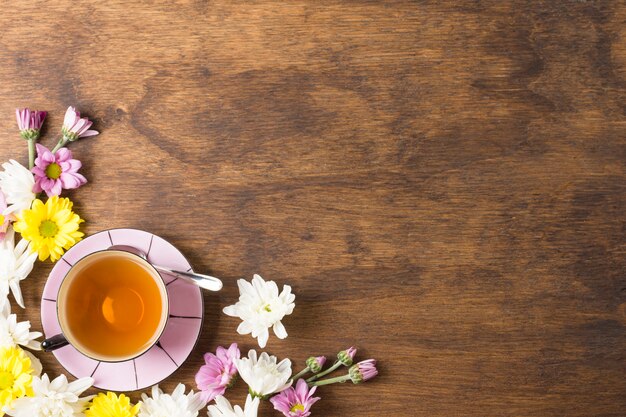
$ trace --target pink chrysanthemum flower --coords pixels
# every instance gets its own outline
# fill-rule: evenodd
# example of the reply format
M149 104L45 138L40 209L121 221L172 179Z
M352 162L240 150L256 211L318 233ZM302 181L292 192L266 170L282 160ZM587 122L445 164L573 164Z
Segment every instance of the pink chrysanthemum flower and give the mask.
M16 117L21 137L30 140L39 138L40 131L46 116L48 112L44 111L32 110L25 108L23 109L16 109Z
M376 359L367 359L369 360L362 361L354 365L350 368L349 373L350 378L354 384L356 384L367 381L373 378L378 375L378 371L376 368Z
M82 165L80 161L73 159L71 151L66 148L62 148L53 153L42 145L36 144L37 156L32 171L35 177L35 184L32 192L38 193L44 191L50 197L60 195L62 189L75 189L81 186L87 182L84 176L78 173Z
M62 130L63 139L65 142L70 141L74 141L82 137L85 137L98 135L99 132L94 130L89 130L93 123L86 118L80 118L80 112L70 105L67 110L64 119Z
M3 214L8 207L4 193L0 190L0 241L4 240L7 231L10 224L16 218L11 214Z
M204 357L205 363L199 370L195 377L195 379L198 389L201 390L202 397L206 402L210 402L216 397L224 394L227 388L231 386L235 381L237 371L235 360L240 358L240 353L237 343L232 343L228 349L220 346L216 349L216 354L210 353L206 353Z
M287 417L306 417L311 414L310 409L312 405L320 399L320 397L312 397L318 387L313 387L309 390L307 383L304 379L299 379L295 388L293 386L288 388L270 399L275 409L283 413Z

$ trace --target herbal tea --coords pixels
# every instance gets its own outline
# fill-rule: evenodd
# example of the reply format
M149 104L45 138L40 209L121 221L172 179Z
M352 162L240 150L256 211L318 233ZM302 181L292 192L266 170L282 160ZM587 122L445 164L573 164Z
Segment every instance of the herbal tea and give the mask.
M112 358L132 357L141 352L154 342L153 338L160 328L163 317L163 298L160 286L148 269L131 255L105 252L102 257L96 257L76 273L68 284L61 319L65 324L65 333L79 349L86 353L93 352L94 356Z

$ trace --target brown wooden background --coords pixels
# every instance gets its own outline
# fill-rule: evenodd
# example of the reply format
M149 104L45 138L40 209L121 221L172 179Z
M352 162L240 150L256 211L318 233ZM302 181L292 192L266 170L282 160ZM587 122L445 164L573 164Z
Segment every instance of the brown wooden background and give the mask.
M0 158L26 160L26 146L17 136L13 108L23 105L51 111L43 143L53 146L67 105L76 105L94 120L102 135L71 145L91 183L70 195L84 219L87 234L113 227L143 228L171 240L190 258L195 268L225 278L225 291L204 297L208 312L201 342L186 364L163 385L170 389L179 381L191 384L204 352L235 340L247 351L255 342L234 332L239 321L222 315L219 309L237 299L235 279L257 273L293 287L297 296L295 313L284 321L290 335L286 342L271 338L267 351L300 363L310 354L331 354L352 344L359 345L359 359L374 357L380 361L380 378L362 386L343 385L320 390L324 399L313 408L316 416L623 416L626 411L626 312L625 181L626 139L626 4L616 1L368 1L230 2L208 1L62 1L45 4L27 1L4 5L0 20ZM23 285L28 309L20 314L39 328L39 299L50 265L40 265ZM53 357L41 354L45 368L56 376L61 370ZM246 392L240 383L229 397L240 404ZM279 415L266 404L261 415Z

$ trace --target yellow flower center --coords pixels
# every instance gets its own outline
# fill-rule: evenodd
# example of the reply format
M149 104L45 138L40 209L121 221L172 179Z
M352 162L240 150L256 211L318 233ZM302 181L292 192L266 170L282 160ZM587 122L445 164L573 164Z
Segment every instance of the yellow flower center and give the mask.
M14 383L14 377L12 373L7 371L0 371L0 391L3 390L7 389L12 387Z
M46 167L45 172L46 176L51 179L57 179L61 176L62 172L62 170L60 166L56 163L51 163Z
M301 411L305 411L305 407L301 404L298 403L291 407L290 411L292 412Z
M46 238L50 238L55 237L59 229L56 223L50 220L45 220L43 221L42 221L39 227L39 232L42 237Z
M264 310L267 312L271 312L272 311L269 304L268 304L264 306Z
M3 223L4 225L5 220L5 216L0 214L0 227Z

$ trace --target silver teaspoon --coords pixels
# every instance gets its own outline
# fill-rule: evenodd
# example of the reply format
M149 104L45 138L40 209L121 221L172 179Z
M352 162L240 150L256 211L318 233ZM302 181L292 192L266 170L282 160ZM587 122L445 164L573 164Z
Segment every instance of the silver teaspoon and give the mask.
M223 285L222 281L220 279L207 275L190 272L173 270L169 268L153 264L147 260L147 255L141 250L132 246L122 245L114 245L109 247L109 250L116 250L128 252L136 255L149 262L157 271L169 274L193 283L202 288L212 291L218 291L222 289Z

